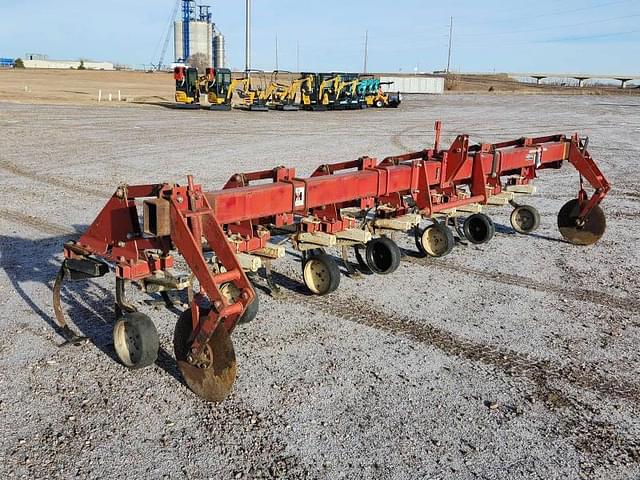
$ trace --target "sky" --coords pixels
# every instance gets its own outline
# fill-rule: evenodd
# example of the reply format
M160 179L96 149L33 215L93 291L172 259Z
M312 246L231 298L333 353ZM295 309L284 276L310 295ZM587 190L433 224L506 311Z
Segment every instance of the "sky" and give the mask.
M451 70L465 72L521 72L615 74L640 74L640 0L586 0L470 1L370 0L362 1L328 0L306 2L299 0L253 0L253 68L268 70L275 69L275 39L278 35L279 69L296 71L298 43L301 71L363 71L365 34L368 30L368 72L404 72L440 70L446 68L450 17L453 16ZM47 54L52 59L94 59L139 67L158 62L176 0L24 0L20 1L0 0L0 57L22 57L26 52ZM228 64L235 69L244 69L244 0L198 0L212 6L215 22L226 38ZM171 37L166 61L173 60L173 41Z

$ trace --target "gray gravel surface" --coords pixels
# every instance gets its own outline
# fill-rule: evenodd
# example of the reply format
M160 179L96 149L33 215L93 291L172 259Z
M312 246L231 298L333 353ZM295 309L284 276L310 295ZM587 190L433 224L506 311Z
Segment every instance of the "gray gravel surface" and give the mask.
M188 478L573 479L631 479L640 477L639 285L640 99L627 97L497 96L409 97L399 110L322 113L268 113L181 111L159 108L110 108L0 104L0 323L0 478ZM583 249L564 243L555 227L556 212L577 191L578 177L570 167L541 174L539 194L528 200L542 213L542 226L534 236L519 236L509 227L509 208L495 209L496 238L486 246L461 246L443 260L413 258L411 238L397 239L408 252L396 274L343 279L338 291L324 299L307 295L301 286L300 259L295 254L276 264L277 278L287 294L276 300L261 291L261 311L254 322L233 332L240 372L232 396L223 404L206 404L185 388L173 361L172 336L176 313L146 306L142 294L133 297L158 325L162 350L155 366L132 372L117 363L112 348L113 276L66 286L62 297L74 325L92 341L83 347L57 348L62 340L52 326L51 290L64 241L82 232L120 183L183 182L188 172L209 189L219 188L233 173L291 164L304 176L320 164L368 155L380 158L431 145L433 121L443 119L446 143L462 132L487 142L529 135L578 132L591 137L590 150L614 186L604 203L609 229L599 244Z

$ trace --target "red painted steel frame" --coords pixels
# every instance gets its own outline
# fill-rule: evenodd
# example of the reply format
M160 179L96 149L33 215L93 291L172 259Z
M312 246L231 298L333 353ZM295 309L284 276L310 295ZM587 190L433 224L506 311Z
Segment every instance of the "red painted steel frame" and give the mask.
M205 323L194 316L195 344L203 342L221 320L230 331L255 294L233 253L255 251L265 246L269 238L269 228L295 224L300 231L321 231L335 233L354 226L353 219L341 217L340 208L358 207L364 210L381 206L393 207L387 216L402 215L415 206L426 218L444 210L472 203L486 204L490 196L500 193L506 182L527 185L541 169L559 168L564 161L569 161L595 190L590 199L582 188L577 196L582 202L580 217L584 216L605 197L610 187L577 135L568 138L563 135L529 138L494 144L469 145L469 136L459 135L448 150L439 150L440 122L436 126L436 144L434 148L387 158L379 163L368 156L352 161L320 166L309 178L298 178L293 168L278 167L272 170L234 175L222 190L206 193L190 179L187 187L165 184L129 186L120 187L79 241L64 248L67 258L88 255L100 257L114 263L117 277L139 281L173 265L171 250L179 250L200 282L202 292L211 302L213 312ZM135 200L147 197L166 199L170 206L170 232L163 236L151 236L142 232ZM216 276L210 272L202 252L203 236L229 274ZM242 292L241 300L231 305L220 292L222 282L233 282ZM315 222L296 221L309 216L316 218Z

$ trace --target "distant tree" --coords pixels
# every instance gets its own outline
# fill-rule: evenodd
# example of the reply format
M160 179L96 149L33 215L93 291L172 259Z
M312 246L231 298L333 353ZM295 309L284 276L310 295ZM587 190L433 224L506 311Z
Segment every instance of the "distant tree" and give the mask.
M81 59L80 62L80 64L77 69L80 70L86 70L85 63L84 65L84 60Z
M209 65L208 59L206 55L202 53L195 53L189 57L187 64L192 67L197 68L200 73L204 73L206 69Z
M16 59L14 64L15 68L19 68L24 69L25 67L23 60L21 58L17 58L19 59Z

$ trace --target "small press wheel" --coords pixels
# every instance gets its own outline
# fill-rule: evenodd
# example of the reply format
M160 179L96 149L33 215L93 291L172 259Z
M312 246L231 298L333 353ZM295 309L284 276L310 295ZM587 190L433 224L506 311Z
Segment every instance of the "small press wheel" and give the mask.
M254 300L247 306L242 316L238 319L238 323L245 324L254 320L259 310L259 302L257 292ZM231 303L235 303L241 295L241 291L233 283L229 282L222 285L220 289L223 296Z
M340 271L335 261L327 254L322 253L310 256L303 265L303 276L304 282L311 292L317 295L325 295L334 291L338 288L340 281Z
M139 312L126 313L117 320L114 326L113 333L113 340L116 353L121 362L126 366L132 369L137 369L146 367L154 363L157 357L159 346L159 340L157 331L155 326L149 317Z
M540 224L540 215L537 209L529 205L519 205L511 212L510 221L512 226L515 231L522 234L528 234L536 230Z
M425 254L432 257L441 257L450 253L455 245L455 241L452 231L444 224L438 223L434 223L423 230L417 239L417 244L420 250Z
M591 245L597 242L603 235L606 229L606 220L604 212L599 205L594 206L587 216L581 222L578 217L580 210L580 203L578 199L573 199L565 204L558 213L558 228L563 237L570 242L577 245Z
M395 242L389 238L385 237L381 237L370 240L366 246L366 262L369 269L378 274L389 274L394 272L399 266L401 258L401 253L399 248Z
M495 226L491 218L484 214L480 213L476 213L466 218L463 225L463 231L465 236L471 243L478 244L482 244L486 243L492 239L495 233Z

